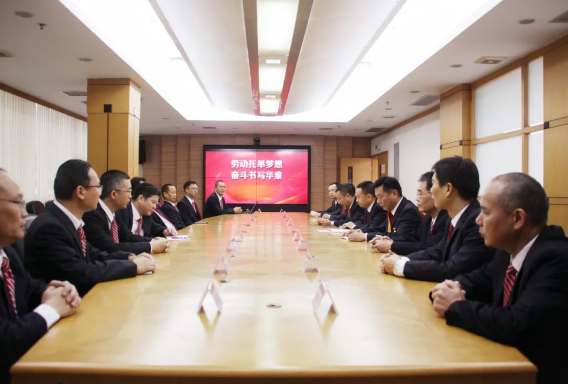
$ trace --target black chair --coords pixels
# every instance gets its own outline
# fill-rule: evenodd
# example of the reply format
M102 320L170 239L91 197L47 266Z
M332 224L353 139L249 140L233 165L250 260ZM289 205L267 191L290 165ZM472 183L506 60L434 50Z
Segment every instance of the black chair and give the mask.
M46 200L45 207L46 209L51 205L53 204L53 200L48 200L47 202Z
M27 217L26 216L25 222L26 222L24 230L24 235L26 234L33 221L37 218L37 215L31 215ZM16 241L16 245L20 254L23 260L25 254L24 251L24 238L23 238Z
M34 215L38 215L44 212L45 211L45 207L43 203L39 201L31 201L26 203L26 210L28 214Z

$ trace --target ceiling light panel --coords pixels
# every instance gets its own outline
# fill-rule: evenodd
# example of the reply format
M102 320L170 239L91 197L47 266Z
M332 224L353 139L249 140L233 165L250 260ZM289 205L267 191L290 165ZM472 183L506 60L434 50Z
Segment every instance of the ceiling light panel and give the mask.
M281 55L288 54L291 44L297 15L299 0L257 0L257 22L258 44L259 54L270 55L270 54Z
M276 115L278 112L280 104L280 100L278 99L260 99L260 113L263 115Z

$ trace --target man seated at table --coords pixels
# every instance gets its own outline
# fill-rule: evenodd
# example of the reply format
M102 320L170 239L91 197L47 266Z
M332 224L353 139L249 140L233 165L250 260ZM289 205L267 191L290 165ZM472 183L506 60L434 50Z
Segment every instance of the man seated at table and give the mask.
M116 211L116 216L118 221L123 223L132 234L151 238L173 236L177 235L176 229L171 229L154 220L151 216L155 209L159 199L160 192L154 185L147 183L142 183L133 191L132 200L125 209L120 209Z
M548 202L544 189L536 180L523 173L511 173L496 177L486 189L481 201L481 212L476 221L487 246L497 248L494 259L479 269L439 284L434 289L431 295L435 311L446 320L448 325L459 327L496 342L512 346L520 350L539 370L537 378L538 383L556 383L565 382L565 368L568 361L568 263L568 241L561 227L547 226Z
M356 203L355 198L355 189L353 185L343 184L338 187L336 194L337 201L344 207L343 213L339 216L331 216L330 219L324 219L322 218L318 219L318 224L325 226L332 226L339 227L346 223L351 222L358 224L362 224L365 210Z
M147 182L145 178L143 177L133 177L131 180L131 190L134 191L140 184L145 183Z
M9 368L19 359L60 319L72 315L80 304L81 300L75 287L68 282L52 281L47 285L44 281L32 278L29 273L25 270L19 254L11 245L24 237L25 219L28 215L25 209L25 200L19 186L4 170L0 168L0 293L1 298L0 303L0 383L10 383Z
M358 224L350 222L343 225L342 228L350 228L354 230L348 233L353 235L351 241L365 241L365 236L367 233L377 229L386 219L387 213L376 201L374 183L370 181L364 181L358 185L356 190L357 202L359 206L365 209L362 222Z
M99 249L108 252L124 251L136 254L143 253L159 253L166 252L168 248L168 242L162 238L153 239L149 237L134 235L126 226L122 220L117 220L115 214L117 210L126 208L131 198L131 187L129 175L119 170L109 170L101 176L102 195L96 210L87 212L83 215L84 229L88 242Z
M486 246L480 234L476 219L480 211L480 207L477 198L480 188L478 171L474 161L457 156L439 160L433 167L433 185L431 190L435 205L439 209L445 209L451 219L446 228L442 240L435 246L410 254L406 257L401 257L391 251L389 255L383 256L382 272L411 279L438 282L475 270L493 258L494 250Z
M162 186L161 195L162 203L161 207L161 211L168 220L170 222L175 226L176 230L182 229L186 226L182 217L176 205L177 197L177 193L176 189L174 185L168 183Z
M347 233L348 241L371 241L377 236L386 236L391 237L395 232L399 236L409 241L416 240L415 231L419 227L422 217L416 206L402 195L402 189L397 179L393 177L383 176L378 179L374 184L375 192L378 204L387 212L386 218L381 225L375 228L365 234L365 239L361 240L360 234L353 232Z
M199 190L196 181L187 181L184 185L185 196L178 201L177 207L184 222L185 226L193 225L193 223L201 221L202 217L197 204L195 200L197 197Z
M67 280L76 286L79 294L84 295L95 285L100 282L132 277L155 269L155 260L151 255L143 253L137 256L129 252L106 253L92 246L86 239L81 218L84 213L96 209L100 194L100 182L96 173L88 162L81 160L68 160L60 166L56 174L54 185L55 200L53 205L35 219L25 236L25 264L31 275L47 282L53 280Z
M336 214L337 215L341 214L342 206L338 202L336 198L336 191L339 185L340 184L336 182L334 182L328 185L328 194L332 201L331 206L324 211L311 211L310 216L317 218L324 218L328 219L332 215Z
M225 194L226 188L224 181L218 180L215 184L215 191L210 195L208 197L205 203L204 210L204 218L208 218L225 214L241 214L242 212L241 207L236 207L232 208L228 207L223 196Z
M443 238L445 229L449 219L447 211L436 208L431 193L433 172L429 171L420 177L417 192L417 207L424 215L421 221L420 227L416 230L416 241L409 241L403 238L399 238L396 233L389 237L386 236L375 238L372 243L372 248L382 253L387 253L392 250L395 254L407 255L429 247L434 246Z

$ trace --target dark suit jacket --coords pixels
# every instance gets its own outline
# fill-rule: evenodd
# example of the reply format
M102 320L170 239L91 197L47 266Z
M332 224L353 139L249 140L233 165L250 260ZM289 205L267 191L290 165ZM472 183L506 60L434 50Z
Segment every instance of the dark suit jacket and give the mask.
M370 241L377 235L387 236L391 237L395 232L401 239L403 238L407 241L416 241L416 231L420 225L422 218L422 216L417 207L410 201L403 196L400 204L396 210L393 218L393 222L391 226L392 232L388 233L388 216L385 216L385 219L381 225L376 228L372 228L368 233L367 237L367 241Z
M342 206L336 201L338 200L333 200L332 204L324 211L317 212L322 216L326 214L333 215L340 215L342 210Z
M212 217L221 215L226 214L233 214L234 212L233 208L228 208L226 203L224 197L222 197L224 209L221 209L220 203L216 193L214 192L210 195L209 195L204 206L204 218Z
M6 383L10 382L9 368L31 348L47 331L47 324L43 317L33 311L41 302L41 297L46 288L46 284L41 280L32 278L29 273L25 270L19 254L11 247L5 247L4 251L8 257L15 282L16 307L18 312L18 317L16 318L6 287L2 279L0 281L0 383Z
M344 224L350 222L361 225L364 217L365 209L359 206L357 202L354 200L350 208L345 208L345 213L336 219L332 220L334 226L339 227Z
M97 209L84 214L82 219L85 223L84 229L88 242L98 249L108 252L114 252L123 251L131 253L138 254L145 252L150 254L151 250L150 242L152 238L134 235L126 226L123 221L116 218L119 240L118 245L114 242L109 224L108 217L99 203Z
M565 382L565 372L568 359L568 240L560 227L548 226L542 230L530 249L517 276L506 307L503 307L503 288L506 271L510 263L510 255L501 250L497 251L493 260L476 271L456 277L466 294L467 300L454 302L445 313L446 324L459 327L491 340L518 348L524 355L536 365L539 371L537 378L538 383L555 383Z
M408 241L403 238L394 233L391 237L394 241L391 246L391 250L395 253L401 255L408 255L414 252L434 246L440 242L444 236L446 227L448 222L451 221L446 210L441 210L438 215L434 225L432 233L430 232L432 220L431 215L426 215L422 219L420 226L416 231L417 241Z
M163 232L166 230L166 227L158 216L156 221L153 216L158 214L153 213L151 216L143 216L142 227L144 231L144 236L149 238L160 237L164 236ZM125 225L130 233L133 225L133 216L131 203L129 203L127 207L124 209L117 210L115 213L115 217L117 218L117 222L120 221Z
M187 197L184 196L177 204L177 207L185 225L186 226L192 225L194 223L202 220L202 217L196 202L197 212L190 203Z
M355 226L354 229L362 230L360 231L366 233L370 232L373 228L377 228L383 223L387 216L387 212L375 201L369 215L369 219L367 221L367 209L364 208L362 220L361 224Z
M96 283L137 276L137 265L128 259L130 252L118 252L109 254L94 247L87 241L86 257L83 256L79 237L72 222L54 203L33 222L25 236L25 265L32 276L42 279L47 282L54 280L68 281L75 285L81 297L87 293Z
M184 229L186 226L182 217L179 212L173 204L165 200L161 207L161 211L168 220L175 226L176 230Z
M461 216L448 243L448 234L451 221L447 223L442 240L435 246L408 255L409 261L405 264L403 273L406 278L427 281L440 282L446 279L452 279L461 274L473 271L491 260L494 254L495 250L486 246L484 240L479 233L479 228L475 222L480 210L480 203L475 199L467 208Z

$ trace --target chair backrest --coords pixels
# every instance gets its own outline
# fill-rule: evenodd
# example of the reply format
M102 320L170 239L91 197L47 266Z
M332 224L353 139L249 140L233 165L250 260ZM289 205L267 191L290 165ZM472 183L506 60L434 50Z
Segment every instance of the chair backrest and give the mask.
M46 209L51 205L53 204L53 200L49 200L45 202L45 207Z
M30 215L25 219L26 223L24 229L24 237L32 223L37 217L37 215ZM25 255L24 250L24 238L17 240L16 244L19 249L19 250L22 257L23 259Z
M26 204L26 210L28 214L34 215L38 215L44 212L45 211L45 207L43 203L39 201L31 201L27 203Z

